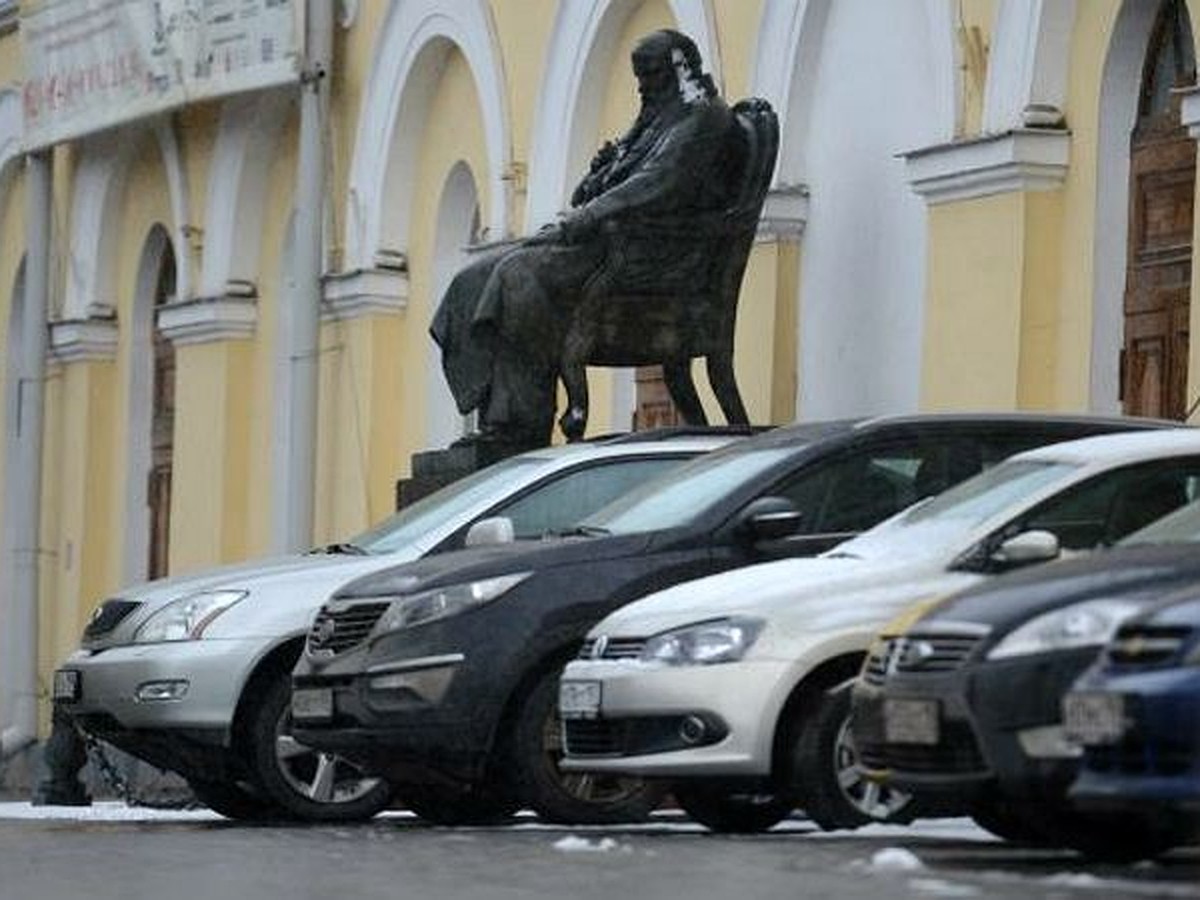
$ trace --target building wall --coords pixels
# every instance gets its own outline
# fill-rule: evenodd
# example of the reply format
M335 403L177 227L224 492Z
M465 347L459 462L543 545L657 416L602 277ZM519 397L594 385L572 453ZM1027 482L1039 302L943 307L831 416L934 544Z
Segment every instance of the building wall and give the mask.
M1120 0L902 0L884 17L870 0L407 0L358 4L353 22L335 33L326 170L325 289L320 344L314 543L341 539L387 515L413 453L452 439L462 425L444 387L427 328L449 274L483 244L526 234L554 218L599 142L626 130L638 107L628 56L637 38L655 27L679 27L694 33L728 100L766 96L780 113L783 139L775 184L743 284L736 347L736 370L752 418L759 422L921 409L1115 409L1115 352L1123 274L1119 230L1125 194L1112 155L1134 85L1122 59L1135 57L1148 6ZM55 149L51 319L84 321L113 338L108 348L52 359L46 382L40 655L42 680L70 647L95 604L144 571L147 399L143 377L152 313L144 309L147 238L157 226L169 236L179 263L179 298L211 311L251 309L245 328L233 321L177 343L176 447L170 566L175 573L283 549L287 362L281 334L294 307L294 217L299 105L291 88L198 105ZM953 169L973 141L990 146L1015 127L1030 102L1060 107L1066 129L1051 129L1067 155L1054 176L935 197L913 181L926 153ZM0 175L0 346L8 347L14 281L26 239L20 166ZM625 427L633 407L632 373L590 370L591 433ZM0 164L20 82L17 34L0 35ZM700 365L696 379L712 417L720 416Z

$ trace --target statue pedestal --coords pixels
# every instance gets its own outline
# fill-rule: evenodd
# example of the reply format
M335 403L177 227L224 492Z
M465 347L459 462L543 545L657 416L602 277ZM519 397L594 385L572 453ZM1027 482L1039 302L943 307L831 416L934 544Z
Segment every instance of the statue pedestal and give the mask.
M419 452L412 456L411 465L412 477L397 480L395 500L397 509L407 506L442 487L454 481L510 456L532 449L539 445L491 440L460 441L446 448Z

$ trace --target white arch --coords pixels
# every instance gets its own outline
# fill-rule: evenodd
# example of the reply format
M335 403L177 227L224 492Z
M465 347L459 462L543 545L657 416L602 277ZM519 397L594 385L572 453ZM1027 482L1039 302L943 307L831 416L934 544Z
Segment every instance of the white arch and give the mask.
M472 73L481 106L489 171L486 176L491 196L488 224L489 234L501 238L508 230L505 174L512 160L504 74L487 0L408 0L391 4L376 51L358 127L350 176L345 241L349 268L371 268L384 233L385 206L397 210L399 239L406 241L410 196L385 196L390 174L400 164L399 180L409 182L429 96L420 76L433 70L422 68L442 44L455 46L462 53Z
M23 124L20 97L16 90L10 88L0 89L0 202L6 196L7 190L18 168L17 164L21 157L21 142L23 131Z
M611 57L623 25L640 0L573 0L559 5L551 37L535 121L530 157L526 228L530 231L553 219L565 201L571 178L581 175L594 141L595 126L599 116L604 85L588 75L601 70ZM719 87L722 83L720 58L710 0L668 0L679 30L693 38L709 71Z
M205 299L223 296L230 281L255 283L258 279L267 191L275 157L274 150L295 102L294 91L276 90L237 96L224 103L215 146L206 202L204 256L197 294ZM182 249L188 245L177 234L176 245ZM187 254L179 253L176 260L181 260Z
M1129 190L1129 140L1135 123L1144 62L1159 4L1125 0L1116 18L1101 79L1097 147L1096 204L1093 267L1093 308L1090 374L1090 409L1110 413L1120 411L1118 359L1124 342L1123 300L1127 266Z
M85 143L82 159L75 173L72 189L71 235L68 247L69 261L63 307L58 317L66 320L85 319L96 306L115 307L113 271L121 232L114 221L126 184L131 161L139 143L148 136L142 129L119 129L90 138ZM186 179L178 144L172 126L160 121L153 125L153 136L160 153L167 183L173 221L169 229L178 242L188 218ZM190 296L190 268L181 261L187 254L177 255L177 292L180 297Z
M479 200L475 178L469 166L460 160L450 170L442 189L435 228L433 259L433 297L442 297L455 273L462 268L468 257L466 249L475 236L473 232L478 224ZM434 447L447 445L466 434L466 421L458 411L455 402L442 373L440 348L432 341L427 341L425 350L428 379L426 393L426 445Z
M752 83L752 93L769 101L779 113L781 128L780 150L775 181L778 187L806 182L813 102L831 0L767 0L760 23ZM932 59L928 72L938 139L947 140L953 137L958 126L957 92L959 80L952 0L922 0Z
M1004 132L1022 124L1022 111L1030 104L1046 104L1062 111L1065 107L1070 55L1070 42L1076 14L1077 0L1002 0L997 10L993 31L983 107L982 130L986 133Z

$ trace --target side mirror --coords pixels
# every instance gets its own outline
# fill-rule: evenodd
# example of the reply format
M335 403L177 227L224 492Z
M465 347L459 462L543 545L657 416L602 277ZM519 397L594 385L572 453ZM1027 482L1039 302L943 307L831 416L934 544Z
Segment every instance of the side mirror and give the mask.
M790 501L782 497L772 496L760 498L750 503L739 516L736 526L736 533L753 542L764 540L778 540L796 533L804 516Z
M479 520L471 525L466 534L464 543L466 547L487 546L514 542L515 537L512 520L503 516L498 516Z
M1048 531L1038 529L1024 532L1016 535L1003 542L993 553L991 557L992 561L1006 567L1014 567L1053 560L1059 556L1061 549L1057 536Z

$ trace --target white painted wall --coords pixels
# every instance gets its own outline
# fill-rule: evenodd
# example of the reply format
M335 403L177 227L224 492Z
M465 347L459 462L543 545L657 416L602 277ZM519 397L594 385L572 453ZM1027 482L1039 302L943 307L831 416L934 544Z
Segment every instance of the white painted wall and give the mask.
M811 188L810 212L804 239L799 336L801 379L796 413L804 419L915 410L919 401L926 247L926 215L923 202L909 189L898 153L947 139L953 131L953 114L937 89L950 65L937 22L920 0L906 0L887 15L879 15L876 0L839 0L829 6L815 70L793 72L793 92L799 80L814 79L808 132L802 150L807 170L798 174Z

